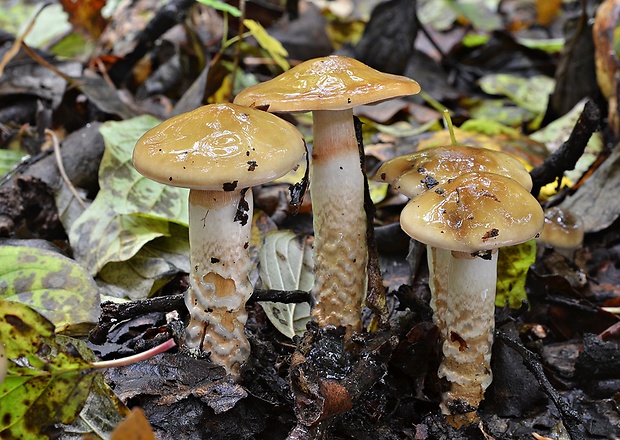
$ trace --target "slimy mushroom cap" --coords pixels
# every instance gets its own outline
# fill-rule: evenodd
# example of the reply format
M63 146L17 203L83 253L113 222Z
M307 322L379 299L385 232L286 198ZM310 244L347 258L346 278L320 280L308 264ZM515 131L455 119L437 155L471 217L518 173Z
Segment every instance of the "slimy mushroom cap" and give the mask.
M342 110L365 104L370 104L390 99L419 93L420 87L416 81L407 77L384 73L371 68L354 59L341 56L330 56L308 60L270 80L247 88L237 95L233 102L251 107L264 108L271 112L296 112L322 110Z
M510 178L490 173L469 173L425 192L411 200L401 212L401 227L411 237L430 246L438 248L471 253L522 243L536 236L543 227L544 217L542 209L534 197L517 182Z
M415 197L426 191L461 175L473 172L482 172L498 174L514 179L529 192L532 187L532 179L523 164L513 156L502 152L478 147L453 145L436 147L420 150L412 154L396 157L385 162L378 170L375 176L375 180L390 183L395 190L411 198Z
M138 141L134 149L133 160L135 169L148 178L167 185L205 190L232 190L261 184L277 179L295 167L305 152L303 137L293 125L269 113L232 104L210 104L168 119L144 134Z

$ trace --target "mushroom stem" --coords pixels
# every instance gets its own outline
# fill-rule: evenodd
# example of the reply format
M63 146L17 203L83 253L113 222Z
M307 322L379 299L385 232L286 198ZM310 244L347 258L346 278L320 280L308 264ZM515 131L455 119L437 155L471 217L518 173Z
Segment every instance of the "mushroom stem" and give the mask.
M316 304L312 314L321 327L330 325L347 327L347 335L362 329L361 310L366 291L367 279L366 271L367 265L366 218L364 208L364 175L361 169L360 158L354 129L353 110L349 109L336 111L313 111L314 132L310 192L312 196L315 240L315 282L312 294Z
M494 327L494 318L498 251L496 249L483 257L464 252L452 251L448 267L448 292L445 305L445 328L442 338L442 346L443 358L437 374L448 381L448 389L443 393L441 407L450 424L456 427L472 424L476 419L476 411L484 396L484 392L493 379L490 364Z
M438 328L440 336L442 341L446 339L445 331L446 327L445 323L446 305L448 290L448 276L449 264L452 258L450 250L427 246L427 257L429 272L429 286L431 294L430 305L433 311L433 319Z
M201 190L191 189L189 196L189 235L191 254L190 286L185 295L185 301L191 317L187 330L187 345L191 348L210 353L213 362L223 366L234 377L238 377L240 365L249 357L250 347L244 333L244 326L247 319L245 304L252 292L249 276L251 261L248 254L253 206L252 189L225 191Z

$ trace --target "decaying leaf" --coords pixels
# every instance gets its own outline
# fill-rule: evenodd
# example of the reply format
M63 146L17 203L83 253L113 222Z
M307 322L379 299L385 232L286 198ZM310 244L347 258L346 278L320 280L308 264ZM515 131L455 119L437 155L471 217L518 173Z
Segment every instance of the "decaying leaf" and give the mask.
M0 246L0 299L22 303L34 308L55 324L59 331L78 324L98 322L100 301L97 287L88 273L74 261L57 253L41 249L26 247Z
M109 440L125 440L130 439L155 440L155 436L143 411L139 407L135 407L131 412L118 426L113 432Z
M264 288L283 290L311 290L314 281L312 254L311 247L306 237L298 236L291 231L275 231L268 234L260 251L260 275ZM303 334L310 316L310 307L309 303L291 304L260 302L270 320L281 333L289 337Z
M86 400L96 373L90 371L90 364L81 357L71 339L54 335L55 329L53 324L28 306L12 301L0 300L0 338L6 346L6 354L9 360L8 375L0 385L0 438L45 438L46 432L56 423L70 424L76 419Z
M169 236L169 221L187 225L187 190L164 185L151 181L135 171L131 163L132 154L135 143L142 134L157 124L158 120L148 115L120 122L108 122L100 129L106 145L99 172L100 190L95 200L70 228L69 235L76 259L93 275L99 272L104 265L110 262L127 260L136 254L143 245L157 237Z

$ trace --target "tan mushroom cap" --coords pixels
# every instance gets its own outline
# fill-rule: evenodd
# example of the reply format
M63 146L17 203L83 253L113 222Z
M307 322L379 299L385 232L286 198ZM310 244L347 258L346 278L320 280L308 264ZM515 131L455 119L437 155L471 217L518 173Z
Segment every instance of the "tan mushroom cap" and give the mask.
M329 56L308 60L270 80L247 88L237 95L233 102L251 107L264 108L271 112L294 112L324 110L342 110L365 104L375 103L389 99L419 93L420 87L416 81L406 77L379 72L354 59L340 56Z
M390 183L395 190L411 198L415 197L439 184L444 183L461 175L473 172L486 172L502 175L514 179L528 191L532 189L532 179L523 164L516 158L503 152L478 147L458 146L443 146L424 149L408 155L396 157L385 162L378 170L375 176L375 180Z
M248 187L272 181L287 173L297 165L305 153L304 138L293 125L269 113L232 104L211 104L168 119L147 132L138 141L133 152L133 164L137 171L150 179L169 185L204 190L231 190Z
M515 180L500 175L489 173L471 173L459 177L448 183L443 184L423 193L409 202L401 213L401 228L414 239L433 247L463 252L477 252L521 243L535 237L543 227L544 217L542 209L536 199Z
M584 224L580 217L565 209L556 206L545 211L544 217L544 226L538 241L560 249L575 249L582 244L584 236Z

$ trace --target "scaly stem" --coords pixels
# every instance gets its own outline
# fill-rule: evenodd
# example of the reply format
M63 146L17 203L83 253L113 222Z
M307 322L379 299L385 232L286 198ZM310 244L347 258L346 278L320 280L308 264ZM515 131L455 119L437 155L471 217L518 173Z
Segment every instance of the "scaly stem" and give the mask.
M249 357L250 347L244 333L244 326L247 319L245 304L252 292L252 287L248 279L251 263L248 253L250 237L253 207L252 190L237 190L230 191L210 191L190 190L189 201L190 221L189 226L191 261L190 286L186 294L185 301L191 317L187 330L187 346L203 352L208 352L212 361L225 367L228 373L234 377L238 376L240 365Z
M315 240L315 284L312 292L316 303L313 314L319 325L346 326L348 335L361 329L361 310L366 291L367 279L366 271L367 265L366 218L364 208L364 175L361 169L359 152L355 135L352 109L337 111L314 111L314 141L312 153L310 194L312 198Z
M494 327L494 318L498 251L494 250L488 259L472 256L467 253L452 252L452 257L449 263L448 276L448 292L445 308L445 338L442 342L443 359L438 372L439 377L448 380L448 390L443 393L441 407L449 423L456 427L470 424L476 420L476 410L483 399L484 392L492 380L490 364Z

